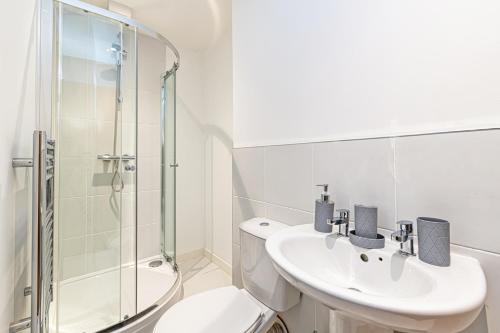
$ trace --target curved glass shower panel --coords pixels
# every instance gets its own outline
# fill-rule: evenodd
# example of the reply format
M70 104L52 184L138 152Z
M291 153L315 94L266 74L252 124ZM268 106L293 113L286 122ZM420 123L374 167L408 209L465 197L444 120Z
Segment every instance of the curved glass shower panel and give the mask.
M167 261L172 261L175 265L176 257L175 230L176 220L176 170L178 166L176 158L176 66L173 69L166 73L162 79L162 121L163 125L162 142L162 244L162 253Z
M58 203L57 221L59 233L58 299L57 328L59 332L92 332L112 325L136 313L135 202L135 171L129 167L135 165L136 146L135 139L136 113L135 88L136 82L135 49L135 31L116 21L68 5L56 3L57 28L57 47L59 104L55 115L56 123L55 130L58 143L58 189L56 196Z
M137 143L137 126L138 122L137 103L137 37L135 30L123 25L122 34L122 61L123 65L121 69L121 96L118 96L118 103L121 107L120 111L122 116L121 127L122 137L121 141L122 153L121 165L120 169L124 184L124 188L121 192L121 201L122 205L121 214L121 313L120 319L128 318L138 313L137 302L137 188L137 177L136 171L138 158Z
M172 66L171 53L178 63L178 53L169 41L133 20L77 0L54 0L54 69L57 75L54 84L53 134L57 141L56 180L56 228L57 232L56 317L51 322L52 331L62 333L108 331L121 327L123 320L131 323L145 311L156 311L166 305L172 290L180 285L175 263L175 184L176 170L175 139L175 78L177 66L167 72Z
M163 157L162 142L163 132L171 131L169 135L175 135L175 127L166 128L162 116L164 90L163 76L171 62L167 61L166 55L168 50L163 41L139 31L137 35L138 51L138 183L138 223L137 242L138 264L137 286L138 290L137 296L139 312L158 302L169 290L176 276L173 270L173 247L168 258L164 254L165 216L169 216L170 224L174 223L175 203L174 192L165 193L173 190L173 179L168 179L169 187L162 186L163 173L162 162ZM163 282L155 284L151 282L157 279ZM156 269L141 269L152 266ZM173 230L168 233L173 237Z

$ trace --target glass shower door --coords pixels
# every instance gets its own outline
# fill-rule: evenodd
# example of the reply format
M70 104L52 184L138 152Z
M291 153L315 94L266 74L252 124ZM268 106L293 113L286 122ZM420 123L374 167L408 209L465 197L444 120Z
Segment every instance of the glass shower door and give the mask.
M178 166L176 159L176 99L176 93L175 89L176 85L176 67L166 73L162 80L162 106L161 113L162 131L161 136L162 148L162 174L161 223L162 228L161 233L161 251L166 260L174 264L176 260L175 230L176 212L175 208L176 204L175 194L176 192L176 169Z
M57 100L54 110L54 128L57 146L56 202L57 206L56 221L58 237L57 308L57 332L94 332L115 324L136 313L136 211L136 179L134 169L136 150L136 86L135 31L121 23L62 3L55 3L56 18Z

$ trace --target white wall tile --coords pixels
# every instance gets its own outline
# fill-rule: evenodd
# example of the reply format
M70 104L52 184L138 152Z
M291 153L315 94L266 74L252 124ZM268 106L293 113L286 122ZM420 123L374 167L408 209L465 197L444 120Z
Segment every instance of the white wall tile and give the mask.
M160 253L160 245L159 241L160 239L159 224L147 224L149 225L140 226L138 227L137 244L138 258L140 259L157 255Z
M375 140L344 141L314 144L314 184L328 183L331 197L336 203L336 209L347 208L353 213L352 218L354 218L354 204L362 204L378 207L378 226L393 229L395 225L395 203L394 174L393 146L390 139L379 139ZM314 199L319 199L322 188L316 188Z
M88 135L89 155L96 158L98 154L113 154L114 130L114 121L89 121L89 128L86 134ZM122 132L121 126L117 126L116 137L117 135L117 147L116 154L122 154L121 147ZM73 137L73 140L81 140L81 138ZM117 120L120 122L120 118Z
M242 149L233 149L233 194L240 197L249 198L255 200L264 200L264 158L265 148L242 148Z
M114 121L115 114L116 110L116 94L115 87L110 87L101 85L95 88L95 103L91 104L94 106L93 111L94 114L89 118L94 119L101 121Z
M135 122L122 122L122 129L121 148L122 154L134 155L138 155L136 142L141 139L137 137L136 124ZM158 151L161 143L157 142ZM140 131L139 134L140 136Z
M82 236L81 237L77 237L64 239L61 240L61 252L60 252L63 256L63 258L76 256L80 256L85 254L85 238L86 237Z
M136 192L121 192L121 202L120 206L121 212L121 220L120 227L123 228L133 227L135 224L136 216L135 212L136 212Z
M87 240L86 251L87 251L86 260L87 273L93 272L104 269L118 266L120 263L120 230L115 230L115 231L100 233L87 236Z
M86 120L78 118L62 118L60 121L61 125L60 130L60 137L58 143L60 151L60 155L62 158L67 157L76 157L80 158L88 154L88 140L89 122Z
M87 96L88 85L83 83L66 80L62 80L61 89L61 117L68 118L66 117L73 118L87 119L89 116L89 108Z
M136 230L135 226L131 226L127 227L123 227L121 234L121 260L122 264L129 264L135 261L136 245L135 247L136 237Z
M138 203L137 207L138 213L138 224L143 225L155 223L160 223L161 207L161 192L157 190L155 191L140 191L138 194Z
M87 203L85 197L77 197L75 198L64 198L60 200L59 207L59 221L63 221L60 224L60 233L63 239L78 237L82 237L86 234L87 218Z
M63 257L62 260L62 264L61 271L63 280L69 278L85 274L86 270L86 255L75 255L77 256Z
M161 172L160 157L143 157L138 161L137 170L137 177L138 190L142 191L149 190L160 190L161 184Z
M266 206L264 203L243 198L233 197L233 208L232 229L233 233L232 237L232 241L235 245L240 243L239 230L239 225L244 221L256 217L264 217L266 212Z
M314 208L312 197L313 190L312 177L313 170L312 165L312 145L289 145L287 146L273 146L265 148L265 201L271 203L312 212Z
M482 131L400 138L396 140L397 207L398 219L415 219L419 216L432 216L449 220L451 224L451 241L457 244L485 250L500 253L500 243L497 238L492 236L500 231L500 204L500 154L498 150L500 143L500 131Z
M86 176L87 188L87 195L91 196L96 195L109 195L111 191L111 184L113 176L113 162L105 162L92 157L89 157L87 161L86 161L89 165L88 169L86 169L87 177ZM60 169L64 170L64 166Z
M161 100L161 96L159 90L156 92L141 90L138 93L138 120L139 124L159 124L160 122Z
M303 294L302 295L300 303L287 311L280 314L284 320L290 333L297 333L312 332L325 333L329 333L329 310L323 305L315 301L311 298Z
M314 219L314 214L309 212L298 210L276 205L272 204L267 204L266 212L266 216L270 219L284 223L290 225L296 225L303 224L312 223Z
M160 127L158 124L154 125L142 124L139 125L138 148L138 153L140 157L147 157L160 156L161 151L160 140Z
M93 234L120 229L120 193L115 193L111 196L93 196L87 198L88 216L87 234ZM67 221L62 222L67 224Z
M143 34L138 34L138 86L140 90L156 91L160 89L160 79L159 75L166 70L165 45L159 41Z
M60 158L60 179L60 197L80 197L86 195L86 186L87 160L83 158Z

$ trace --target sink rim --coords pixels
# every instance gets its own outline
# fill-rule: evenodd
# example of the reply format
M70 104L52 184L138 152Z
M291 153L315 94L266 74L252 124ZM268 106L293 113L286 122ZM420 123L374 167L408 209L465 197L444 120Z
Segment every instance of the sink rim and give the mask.
M278 271L290 282L295 285L297 281L304 285L328 296L379 310L383 310L395 313L416 316L450 316L475 311L483 305L486 298L486 279L478 260L474 258L453 253L451 255L452 266L448 267L439 267L427 264L421 261L416 257L409 257L405 259L413 266L432 278L432 288L431 292L421 295L405 297L399 297L369 294L350 290L344 287L330 284L299 267L288 259L281 251L280 246L292 238L296 239L301 237L314 238L321 240L331 235L315 231L311 224L290 227L271 235L266 242L266 249ZM397 243L387 240L385 249L361 250L365 253L379 253L396 252L398 248ZM454 292L465 293L465 297L451 297ZM347 238L341 237L335 241L347 242L352 246ZM460 272L467 272L466 277L460 276ZM466 287L461 289L462 284Z

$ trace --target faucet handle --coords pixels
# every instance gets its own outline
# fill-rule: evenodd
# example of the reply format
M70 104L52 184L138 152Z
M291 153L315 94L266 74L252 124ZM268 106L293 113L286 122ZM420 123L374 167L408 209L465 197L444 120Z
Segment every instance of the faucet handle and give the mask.
M348 209L337 209L337 212L339 212L339 217L342 219L349 221L350 217L350 210Z
M336 234L342 236L349 237L349 219L350 213L348 209L339 209L337 210L339 213L339 217L337 218L331 219L327 219L326 223L329 225L337 225L339 229L338 233ZM341 226L344 225L345 227L345 231L343 234L341 231Z
M399 231L403 234L403 233L407 235L408 236L413 235L413 221L407 220L401 220L396 222L399 227Z

